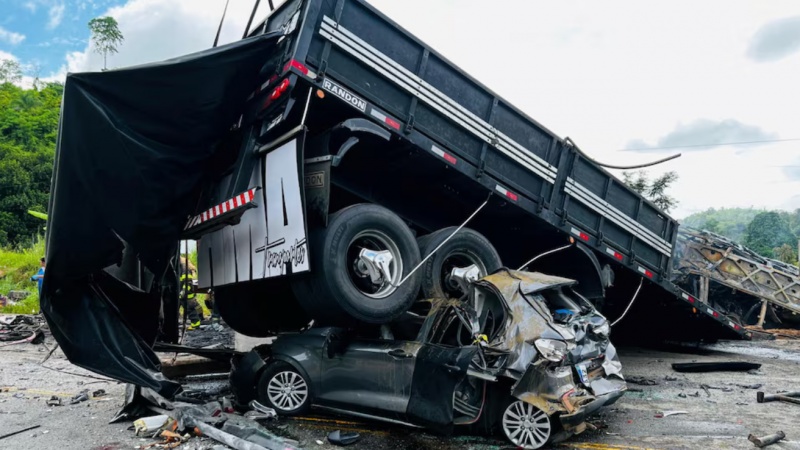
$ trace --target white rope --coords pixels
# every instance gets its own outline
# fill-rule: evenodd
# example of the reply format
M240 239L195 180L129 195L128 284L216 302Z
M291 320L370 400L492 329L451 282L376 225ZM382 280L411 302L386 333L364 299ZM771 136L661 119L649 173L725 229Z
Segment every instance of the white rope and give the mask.
M631 300L628 306L620 317L609 326L614 326L625 317L625 316L633 304L636 299L641 288L643 284L644 278L640 278L640 282L638 287Z
M522 265L518 270L522 270L534 262L538 259L544 256L563 250L569 248L574 244L571 243L567 245L562 247L551 250L536 256L527 262Z
M490 197L488 197L456 230L442 242L428 255L420 261L420 263L410 272L396 285L392 284L392 286L397 287L401 286L406 280L410 277L431 257L443 246L457 233L465 226L488 204Z

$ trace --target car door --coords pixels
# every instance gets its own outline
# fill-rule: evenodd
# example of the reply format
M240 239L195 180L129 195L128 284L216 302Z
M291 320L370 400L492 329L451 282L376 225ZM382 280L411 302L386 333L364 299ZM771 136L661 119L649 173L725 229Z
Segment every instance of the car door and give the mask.
M375 339L349 338L335 335L323 353L321 389L316 398L317 404L395 419L401 419L406 412L410 396L416 356L421 344L414 342Z
M411 391L406 412L406 420L412 423L423 426L444 429L452 425L454 416L454 399L456 387L466 378L471 360L475 357L478 350L477 346L451 346L436 344L424 344L417 353L413 377L411 384Z

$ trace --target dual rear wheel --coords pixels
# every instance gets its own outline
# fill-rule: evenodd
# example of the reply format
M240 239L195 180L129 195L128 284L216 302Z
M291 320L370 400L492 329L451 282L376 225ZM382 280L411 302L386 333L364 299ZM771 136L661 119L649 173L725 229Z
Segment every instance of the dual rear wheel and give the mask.
M453 269L475 266L482 277L501 267L500 257L489 241L475 230L463 228L451 237L456 227L442 229L417 239L403 220L388 209L374 204L358 204L343 209L329 216L328 226L313 230L309 238L311 273L292 279L292 290L298 301L319 325L349 325L357 323L377 324L388 323L407 311L420 296L425 299L459 297L464 294L460 286L451 276ZM414 271L423 258L436 251L418 270Z

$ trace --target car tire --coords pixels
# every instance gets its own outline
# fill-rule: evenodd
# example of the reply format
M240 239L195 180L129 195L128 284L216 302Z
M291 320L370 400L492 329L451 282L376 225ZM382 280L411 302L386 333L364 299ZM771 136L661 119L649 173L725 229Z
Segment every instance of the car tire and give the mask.
M423 299L429 299L459 297L464 294L456 286L449 284L446 280L446 276L453 267L464 267L474 264L480 268L482 277L489 274L503 266L498 253L491 243L481 233L468 228L462 228L431 257L425 263L421 269L422 273L421 290ZM458 227L448 227L417 239L421 254L423 258L431 253L455 231Z
M305 276L297 276L292 282L292 289L301 305L315 320L317 325L330 325L347 326L359 323L378 324L388 323L407 311L416 298L422 273L417 271L398 287L399 282L411 272L420 260L419 250L412 232L403 220L386 208L372 204L358 204L343 209L331 215L327 227L310 232L310 249L311 273ZM389 267L391 282L373 283L359 259L358 254L362 248L388 252L394 257Z
M550 417L543 411L529 403L513 398L504 409L500 418L501 429L507 440L519 448L529 450L539 449L546 445L552 438L553 427Z
M291 364L281 361L274 361L266 367L259 378L258 387L258 398L261 403L275 409L279 415L288 416L302 415L308 412L311 407L312 398L311 383L297 370Z

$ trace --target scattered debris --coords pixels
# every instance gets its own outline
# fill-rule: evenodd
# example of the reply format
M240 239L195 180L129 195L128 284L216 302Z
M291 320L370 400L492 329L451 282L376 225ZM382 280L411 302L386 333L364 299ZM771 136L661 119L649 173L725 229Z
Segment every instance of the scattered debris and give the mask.
M684 393L680 393L679 392L678 397L683 398L687 398L687 395Z
M677 381L678 379L677 377L673 377L668 375L664 377L665 381Z
M760 383L755 383L757 384L732 384L740 388L745 389L760 389L764 385Z
M677 410L670 410L672 411L667 411L659 412L654 416L657 418L663 418L668 417L673 415L677 415L688 414L688 412L687 411Z
M728 362L718 362L696 363L672 363L672 369L678 372L695 373L726 371L745 371L756 370L760 368L761 364L745 362L730 361Z
M776 401L780 401L790 403L800 404L800 392L789 392L781 394L766 394L760 390L757 394L757 403L764 403Z
M699 397L699 391L697 391L693 394L688 394L688 396L695 397ZM709 395L710 397L710 394Z
M158 416L153 416L139 419L133 422L134 427L136 435L146 432L154 431L159 429L165 425L170 418L166 415L156 415Z
M724 392L732 392L733 390L732 388L726 387L715 386L713 385L701 384L701 388L708 390L709 389L720 390Z
M100 389L93 392L92 395L93 399L94 398L102 397L108 394L106 392L104 389Z
M70 399L69 404L72 405L85 401L89 400L88 393L88 389L85 389Z
M54 395L48 400L47 399L46 405L49 406L62 406L62 401L59 397Z
M660 384L656 380L648 378L641 376L626 376L626 381L633 384L650 386Z
M785 439L786 434L782 431L775 434L762 437L758 437L752 434L748 435L748 440L752 442L756 447L761 448L765 447L772 444L776 443L781 440Z
M41 427L41 425L36 425L30 427L13 432L2 435L0 435L0 440L19 434L28 431Z
M709 390L707 386L702 384L700 386L705 392L707 396L708 397L712 396L711 395Z
M328 434L327 438L330 443L336 445L345 446L353 444L360 440L360 434L356 432L344 432L340 430L336 430Z

